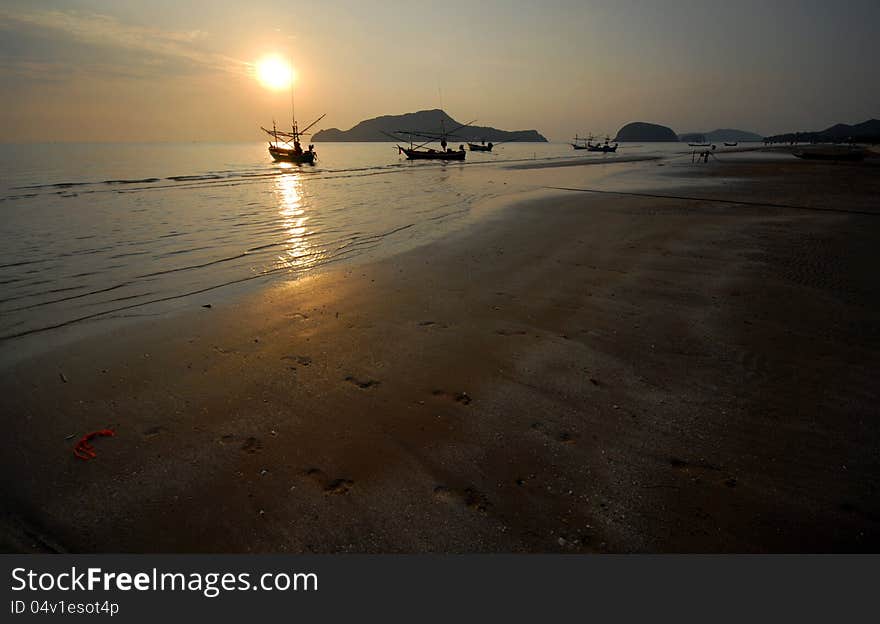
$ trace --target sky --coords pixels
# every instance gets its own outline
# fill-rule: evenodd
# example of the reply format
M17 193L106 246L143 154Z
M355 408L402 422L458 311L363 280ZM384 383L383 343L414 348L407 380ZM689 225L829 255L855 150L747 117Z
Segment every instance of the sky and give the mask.
M645 121L669 126L679 133L734 127L763 134L822 129L838 122L855 123L880 116L880 85L875 64L880 56L880 3L876 0L529 0L361 1L101 0L0 0L0 142L61 141L261 141L259 126L290 118L290 92L266 89L254 76L254 63L272 53L291 59L296 72L296 108L301 125L327 112L319 127L348 129L363 119L441 107L456 119L509 130L536 129L552 140L566 140L576 133L613 134L626 122Z

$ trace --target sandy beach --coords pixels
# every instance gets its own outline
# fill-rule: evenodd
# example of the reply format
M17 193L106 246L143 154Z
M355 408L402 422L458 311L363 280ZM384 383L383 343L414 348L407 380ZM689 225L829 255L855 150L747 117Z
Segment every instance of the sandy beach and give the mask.
M7 551L140 552L866 552L880 548L880 425L878 417L880 211L877 166L745 160L667 171L665 188L633 195L554 190L492 212L479 225L380 261L334 268L229 301L208 293L189 310L73 342L7 366L0 382L0 410L4 415L2 550ZM96 459L85 462L72 456L76 438L109 426L117 435L95 440Z

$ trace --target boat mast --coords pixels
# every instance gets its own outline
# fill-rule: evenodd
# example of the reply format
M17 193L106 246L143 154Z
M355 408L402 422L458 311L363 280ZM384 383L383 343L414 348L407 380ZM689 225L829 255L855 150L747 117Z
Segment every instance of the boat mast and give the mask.
M290 65L291 69L290 84L291 106L291 112L292 132L294 141L298 141L296 126L295 116L294 95L294 82L292 72L293 63L291 58Z

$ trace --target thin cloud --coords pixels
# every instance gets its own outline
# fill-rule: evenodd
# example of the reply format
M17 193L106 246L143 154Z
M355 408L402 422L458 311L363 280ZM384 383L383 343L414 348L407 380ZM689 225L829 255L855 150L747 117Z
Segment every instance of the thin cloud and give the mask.
M0 26L11 28L29 27L60 33L75 41L91 45L111 47L162 57L169 57L189 62L209 70L239 74L249 73L249 64L226 56L200 49L198 45L208 37L207 33L199 30L183 31L168 31L122 23L113 16L51 10L42 11L16 12L0 10Z

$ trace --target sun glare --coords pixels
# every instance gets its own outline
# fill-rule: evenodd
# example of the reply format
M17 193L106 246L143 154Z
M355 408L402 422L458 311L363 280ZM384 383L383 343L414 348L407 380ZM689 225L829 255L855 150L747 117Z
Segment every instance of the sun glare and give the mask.
M275 90L280 90L288 88L294 79L294 73L292 67L285 60L278 56L267 56L258 61L256 68L256 74L258 79L265 87Z

